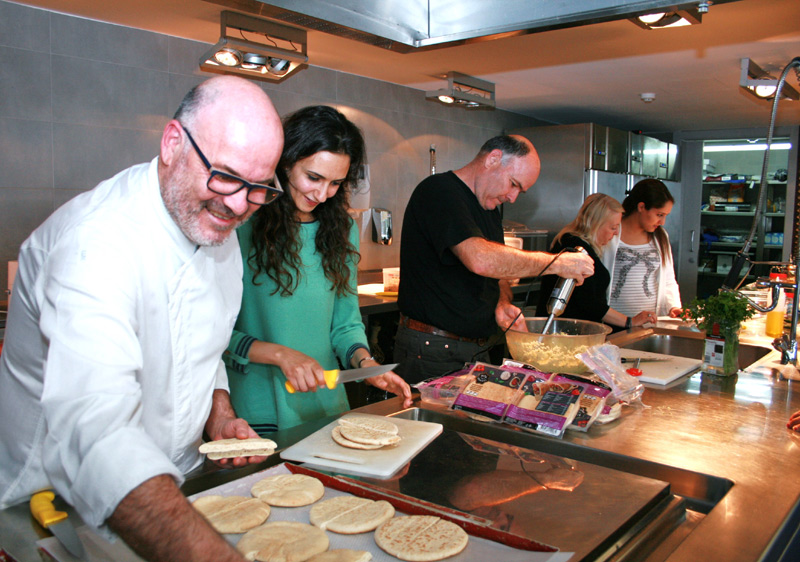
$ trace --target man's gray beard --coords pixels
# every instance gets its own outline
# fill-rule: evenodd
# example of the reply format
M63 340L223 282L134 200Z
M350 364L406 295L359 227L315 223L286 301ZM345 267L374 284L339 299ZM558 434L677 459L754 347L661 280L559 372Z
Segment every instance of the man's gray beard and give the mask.
M192 208L188 201L194 198L193 190L189 184L176 180L169 180L161 188L162 197L169 214L187 238L197 245L210 247L223 245L234 229L219 231L223 237L208 237L199 224L199 216L208 205L207 201L201 202L198 207Z

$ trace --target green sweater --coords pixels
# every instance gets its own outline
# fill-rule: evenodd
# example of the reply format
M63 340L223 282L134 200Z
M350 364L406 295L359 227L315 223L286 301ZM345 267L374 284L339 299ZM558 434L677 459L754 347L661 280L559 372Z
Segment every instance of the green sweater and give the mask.
M325 275L314 242L319 222L301 223L300 228L302 271L299 285L290 297L273 294L275 283L265 275L258 275L258 285L253 284L253 272L248 263L251 247L251 220L237 230L244 262L243 294L241 308L225 358L228 373L232 403L237 415L254 424L272 424L283 429L350 410L344 387L340 385L333 389L319 388L314 392L288 394L284 386L286 378L277 366L249 362L247 355L253 340L276 343L299 351L315 359L326 370L339 368L339 362L349 369L352 353L360 347L368 348L364 325L361 318L356 291L357 279L355 262L350 264L352 294L337 297ZM358 228L354 222L350 232L350 241L358 248Z

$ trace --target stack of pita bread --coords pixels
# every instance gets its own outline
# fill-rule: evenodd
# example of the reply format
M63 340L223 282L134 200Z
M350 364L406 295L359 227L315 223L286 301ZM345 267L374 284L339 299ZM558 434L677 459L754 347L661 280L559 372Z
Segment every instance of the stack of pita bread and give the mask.
M371 416L346 416L338 419L338 424L332 431L332 437L335 442L342 446L354 449L377 449L395 445L401 441L397 425L383 418Z
M245 456L269 456L274 452L277 445L274 441L264 438L256 438L242 439L232 438L206 442L199 446L199 452L207 455L208 459L215 460Z

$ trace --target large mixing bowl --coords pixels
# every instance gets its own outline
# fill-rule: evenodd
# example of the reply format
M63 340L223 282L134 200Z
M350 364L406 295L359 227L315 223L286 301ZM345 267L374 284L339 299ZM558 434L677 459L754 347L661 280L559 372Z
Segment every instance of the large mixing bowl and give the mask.
M589 321L559 318L555 318L546 336L541 333L548 318L534 317L524 317L528 332L523 332L511 329L506 332L507 345L513 359L532 365L545 372L557 372L579 374L588 371L582 361L574 356L590 347L604 342L612 328L603 324Z

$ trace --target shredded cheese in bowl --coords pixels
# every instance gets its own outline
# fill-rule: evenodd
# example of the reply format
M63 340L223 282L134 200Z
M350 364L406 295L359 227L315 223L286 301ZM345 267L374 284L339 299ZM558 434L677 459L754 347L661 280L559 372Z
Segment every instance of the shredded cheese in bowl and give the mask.
M604 342L607 335L611 332L611 328L603 324L588 321L558 318L554 320L551 332L547 335L540 334L547 319L526 317L525 319L528 332L510 330L505 334L509 350L513 359L532 365L544 372L555 372L581 374L589 370L576 356L590 347Z

